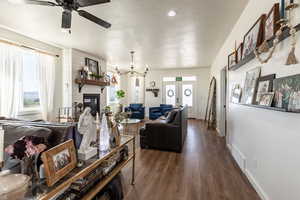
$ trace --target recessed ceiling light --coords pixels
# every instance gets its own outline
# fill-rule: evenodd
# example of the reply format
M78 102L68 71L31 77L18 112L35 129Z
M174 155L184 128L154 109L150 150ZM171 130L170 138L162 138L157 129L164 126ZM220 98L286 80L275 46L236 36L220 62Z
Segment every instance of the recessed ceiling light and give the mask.
M169 18L170 17L172 17L176 16L177 13L173 10L170 10L168 13Z

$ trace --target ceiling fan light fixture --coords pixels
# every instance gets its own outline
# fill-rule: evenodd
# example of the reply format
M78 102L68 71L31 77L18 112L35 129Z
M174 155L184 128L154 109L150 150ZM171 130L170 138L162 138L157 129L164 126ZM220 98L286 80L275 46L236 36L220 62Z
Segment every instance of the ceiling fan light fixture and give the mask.
M177 15L176 11L172 10L171 9L168 13L168 16L171 17L175 17Z

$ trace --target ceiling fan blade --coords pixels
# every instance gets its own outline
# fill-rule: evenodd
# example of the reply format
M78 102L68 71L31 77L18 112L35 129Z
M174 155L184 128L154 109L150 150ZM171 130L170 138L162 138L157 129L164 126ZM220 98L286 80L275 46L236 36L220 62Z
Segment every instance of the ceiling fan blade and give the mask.
M79 10L77 11L79 15L99 25L106 28L110 28L111 26L111 24L91 14L83 10Z
M46 6L58 6L58 5L52 2L48 1L33 0L25 0L24 2L27 4L37 5Z
M78 3L80 7L85 7L95 5L101 4L108 3L111 1L109 0L77 0L77 4Z

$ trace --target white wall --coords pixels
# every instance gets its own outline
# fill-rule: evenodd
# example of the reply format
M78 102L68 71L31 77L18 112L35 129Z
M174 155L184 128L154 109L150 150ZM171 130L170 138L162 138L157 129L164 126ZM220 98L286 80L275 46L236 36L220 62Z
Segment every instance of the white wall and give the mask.
M8 30L4 28L0 28L0 39L13 42L27 46L41 50L57 55L59 55L59 58L57 58L56 67L56 72L55 76L56 80L54 98L54 111L52 116L51 117L52 120L54 120L57 114L58 108L61 107L62 103L62 49L46 43L39 41L33 39L15 32ZM32 114L24 116L20 116L17 118L31 120L37 119L41 119L41 115L37 114L32 115Z
M300 192L299 188L300 182L300 159L299 155L300 149L300 138L299 131L300 114L285 113L249 107L233 104L229 104L228 113L228 145L237 161L243 170L255 187L263 199L272 200L296 200L300 199ZM217 89L218 100L217 111L219 117L220 99L220 72L223 67L227 65L227 57L233 50L235 41L241 42L244 35L258 18L261 14L269 11L276 0L251 0L245 9L237 23L213 62L211 72L211 76L215 76L218 84ZM290 38L279 45L279 47L269 63L262 65L256 59L245 65L236 71L229 73L229 85L230 89L234 82L239 83L243 86L246 72L251 69L260 66L262 67L262 76L267 74L276 73L277 77L281 77L300 73L300 64L292 66L284 66L290 49ZM300 48L299 33L297 33L297 40L296 55L300 61ZM300 9L298 8L292 22L300 23Z
M162 94L163 90L163 77L178 76L197 76L197 81L195 91L196 96L196 100L195 104L198 104L197 108L197 112L196 114L198 119L204 119L205 112L205 108L207 101L208 90L209 84L209 77L210 69L211 68L208 67L204 68L184 69L162 70L158 70L150 71L147 75L145 81L146 86L145 89L150 87L150 82L155 80L156 84L156 88L160 89L158 96L159 97L154 97L154 94L151 92L147 92L146 91L145 96L146 116L149 116L149 107L152 107L159 106L159 104L163 103L163 98Z

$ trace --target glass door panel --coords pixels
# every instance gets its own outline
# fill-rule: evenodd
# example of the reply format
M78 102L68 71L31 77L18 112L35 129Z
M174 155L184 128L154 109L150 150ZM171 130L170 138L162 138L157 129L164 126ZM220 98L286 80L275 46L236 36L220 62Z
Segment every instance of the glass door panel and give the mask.
M193 85L191 84L183 84L182 87L182 105L188 105L190 107L194 106L193 105Z
M165 102L166 104L170 104L174 106L176 106L176 85L174 84L169 85L169 84L165 86Z

